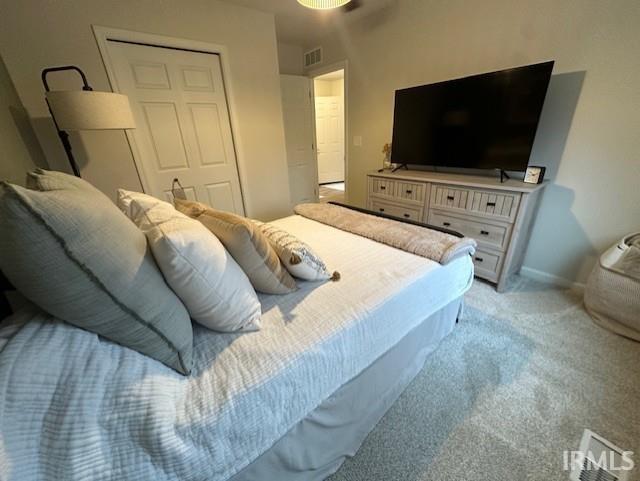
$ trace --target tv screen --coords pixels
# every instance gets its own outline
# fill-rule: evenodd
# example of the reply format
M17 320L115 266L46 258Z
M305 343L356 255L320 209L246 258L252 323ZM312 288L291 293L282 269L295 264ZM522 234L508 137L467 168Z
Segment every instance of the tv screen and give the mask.
M399 90L395 94L394 116L391 161L398 164L415 164L450 167L520 171L526 170L554 61Z

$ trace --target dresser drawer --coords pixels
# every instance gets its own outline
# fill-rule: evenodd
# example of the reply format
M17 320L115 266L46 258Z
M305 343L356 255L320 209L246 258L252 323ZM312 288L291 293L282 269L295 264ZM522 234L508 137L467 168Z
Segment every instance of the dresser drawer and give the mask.
M421 210L413 208L390 203L378 200L371 200L369 208L374 211L389 215L395 217L417 221L421 221Z
M473 257L474 269L476 276L493 281L497 280L502 261L502 255L485 251L481 249L477 249Z
M460 212L465 212L488 218L493 218L510 222L514 220L517 212L520 198L520 194L509 192L487 190L444 185L434 185L432 189L430 208L436 208Z
M491 223L473 220L434 210L430 210L428 219L428 223L437 226L445 227L459 232L477 241L479 246L492 248L504 251L508 244L511 227L507 224Z
M381 196L395 197L396 193L396 181L382 178L374 177L370 177L370 193Z
M424 183L410 182L398 180L396 184L395 196L400 199L421 202L424 200L425 196L426 185Z
M457 188L444 185L434 185L432 188L431 208L442 208L457 209L462 211L466 210L466 207L469 194L469 190L464 188Z

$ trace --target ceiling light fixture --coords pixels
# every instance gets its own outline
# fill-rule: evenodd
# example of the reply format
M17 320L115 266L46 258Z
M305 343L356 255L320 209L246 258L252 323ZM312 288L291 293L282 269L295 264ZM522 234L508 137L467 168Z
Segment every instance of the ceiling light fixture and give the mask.
M297 0L299 4L300 4L308 8L322 10L326 10L338 8L345 5L352 0Z

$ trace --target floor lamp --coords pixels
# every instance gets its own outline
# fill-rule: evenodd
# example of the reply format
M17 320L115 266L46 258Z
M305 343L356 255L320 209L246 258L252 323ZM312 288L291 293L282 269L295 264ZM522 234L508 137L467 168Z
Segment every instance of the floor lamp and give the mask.
M108 92L95 92L89 85L85 75L80 68L73 66L61 66L43 69L41 77L46 92L45 97L52 118L74 174L80 178L80 172L72 153L72 149L67 131L127 129L135 129L135 123L127 95ZM47 80L48 74L61 71L74 71L80 75L83 83L82 90L60 91L50 90Z

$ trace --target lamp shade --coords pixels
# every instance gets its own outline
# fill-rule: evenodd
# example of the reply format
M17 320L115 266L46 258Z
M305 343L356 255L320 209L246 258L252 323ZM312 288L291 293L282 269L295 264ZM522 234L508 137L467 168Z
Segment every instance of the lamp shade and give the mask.
M347 4L352 0L297 0L299 4L300 4L308 8L323 10L327 10L337 8Z
M105 92L76 90L72 91L46 91L46 97L59 129L69 131L84 130L135 129L135 123L127 95Z

